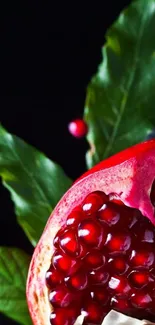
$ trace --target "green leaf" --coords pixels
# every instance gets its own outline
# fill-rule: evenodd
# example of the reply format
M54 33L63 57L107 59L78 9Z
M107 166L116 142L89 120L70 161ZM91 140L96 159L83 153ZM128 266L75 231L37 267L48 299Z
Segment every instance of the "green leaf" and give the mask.
M121 150L144 140L155 125L155 0L136 0L123 12L106 34L106 43L103 49L103 60L98 69L97 73L92 79L88 87L86 99L84 118L88 124L89 128L89 132L87 138L91 148L86 156L88 169L89 168L103 159Z
M3 183L8 189L14 202L18 221L33 245L35 245L39 239L49 216L58 201L71 184L71 180L67 177L59 166L50 160L44 155L31 146L27 144L19 138L10 134L0 125L0 176L2 177Z
M20 249L14 248L0 247L0 311L2 313L23 325L32 325L29 314L26 300L25 291L28 268L30 260L29 256Z

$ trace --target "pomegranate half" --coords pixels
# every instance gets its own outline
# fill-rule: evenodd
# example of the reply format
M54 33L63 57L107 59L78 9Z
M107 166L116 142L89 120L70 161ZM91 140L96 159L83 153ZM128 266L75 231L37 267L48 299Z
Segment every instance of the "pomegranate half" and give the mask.
M141 319L155 320L155 216L154 212L155 198L155 188L154 184L155 174L155 140L150 140L132 147L117 154L98 164L78 179L62 198L51 215L40 240L35 250L30 266L27 283L27 297L30 314L35 325L73 325L80 314L84 315L84 324L101 324L106 314L112 309L116 310L130 316Z

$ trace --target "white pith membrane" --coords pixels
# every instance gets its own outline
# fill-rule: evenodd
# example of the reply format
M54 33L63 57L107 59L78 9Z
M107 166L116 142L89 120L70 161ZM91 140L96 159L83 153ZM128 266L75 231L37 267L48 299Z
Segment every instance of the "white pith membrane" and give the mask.
M123 314L113 310L111 310L105 318L101 325L113 325L111 324L120 325L151 325L155 324L155 323L150 322L146 320L140 320L124 315ZM80 323L76 325L82 325L82 323Z
M31 262L27 286L27 296L30 313L35 325L50 325L49 316L51 312L51 307L48 298L48 290L45 283L45 275L51 263L51 258L53 254L53 248L52 244L54 236L61 226L61 225L75 206L79 205L88 194L95 191L103 191L107 196L111 193L116 193L125 205L131 207L139 209L143 215L147 216L150 220L154 220L154 209L150 201L150 193L153 181L154 181L154 175L153 170L155 170L155 151L154 149L150 160L150 155L145 157L145 162L132 158L126 162L126 161L121 164L104 170L98 171L90 175L76 183L73 186L65 195L54 210L54 218L51 217L48 222L43 234L38 244ZM151 164L152 168L147 166ZM105 325L110 324L102 322ZM133 185L133 178L134 180L134 188Z
M111 310L104 319L101 325L113 325L111 324L118 325L154 325L155 323L147 321L148 320L139 320L135 318L127 316L121 313L114 310ZM75 324L76 325L82 325L83 323L84 318L83 316L79 316Z

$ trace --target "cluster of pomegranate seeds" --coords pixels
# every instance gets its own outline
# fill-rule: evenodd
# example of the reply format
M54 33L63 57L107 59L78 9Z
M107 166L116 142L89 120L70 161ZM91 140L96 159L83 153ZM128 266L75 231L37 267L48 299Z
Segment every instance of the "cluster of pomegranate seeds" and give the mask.
M102 192L96 191L88 195L84 200L81 205L76 207L69 215L64 226L56 235L54 240L55 252L52 258L51 265L46 274L46 282L49 289L49 300L54 309L50 317L50 323L53 325L73 325L76 319L80 314L84 315L84 325L93 324L100 325L108 312L113 309L137 318L146 318L155 321L155 229L148 219L141 215L138 210L127 207L115 196L107 196Z

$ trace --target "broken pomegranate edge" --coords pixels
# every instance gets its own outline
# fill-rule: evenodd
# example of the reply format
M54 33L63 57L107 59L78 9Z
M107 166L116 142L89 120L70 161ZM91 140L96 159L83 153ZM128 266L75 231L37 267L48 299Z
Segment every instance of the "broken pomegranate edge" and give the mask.
M66 193L59 202L49 218L47 224L35 250L32 258L29 270L27 282L27 290L26 290L29 309L32 320L35 325L50 325L50 315L52 308L49 302L48 289L46 285L45 276L48 269L51 263L51 259L55 249L53 245L53 240L57 232L61 227L69 214L76 206L79 206L88 194L95 191L101 191L108 195L117 196L126 206L137 209L155 225L154 208L150 199L150 195L153 182L155 178L155 140L150 140L143 143L141 143L123 151L107 159L97 165L80 177Z

